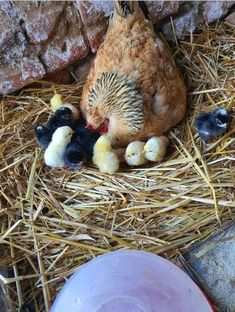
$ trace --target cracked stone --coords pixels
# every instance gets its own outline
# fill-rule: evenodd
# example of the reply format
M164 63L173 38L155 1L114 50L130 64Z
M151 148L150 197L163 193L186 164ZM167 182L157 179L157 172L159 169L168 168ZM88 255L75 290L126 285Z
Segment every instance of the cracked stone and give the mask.
M107 28L109 16L113 13L113 4L111 0L47 1L6 1L0 1L0 93L10 93L46 75L55 73L53 80L56 76L67 75L62 70L86 58L90 51L95 53L104 39ZM224 16L233 5L235 1L155 1L146 1L152 22L160 27L167 40L174 40L170 15L173 21L176 37L181 39L187 34L196 30L199 24L212 22ZM68 76L65 80L69 81Z

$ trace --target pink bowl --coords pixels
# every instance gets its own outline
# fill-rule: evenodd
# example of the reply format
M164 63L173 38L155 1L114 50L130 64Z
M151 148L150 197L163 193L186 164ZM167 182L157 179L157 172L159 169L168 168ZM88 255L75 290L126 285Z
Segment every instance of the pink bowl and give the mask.
M169 261L159 256L144 251L124 250L109 253L98 257L84 265L67 281L56 299L52 307L51 312L135 312L212 312L212 309L205 297L196 284L181 270Z

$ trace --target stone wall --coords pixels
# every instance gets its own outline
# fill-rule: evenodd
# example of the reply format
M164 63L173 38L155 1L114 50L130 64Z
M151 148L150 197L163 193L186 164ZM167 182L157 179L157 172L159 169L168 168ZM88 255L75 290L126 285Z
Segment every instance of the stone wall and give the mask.
M108 24L108 19L113 10L112 1L87 0L67 1L35 1L0 1L0 93L9 93L19 89L28 84L43 77L50 80L56 80L66 83L71 82L71 77L67 69L72 64L82 64L72 67L79 80L84 80L91 62L92 53L96 52L104 37ZM157 1L146 1L151 19L155 25L161 24L161 28L167 40L173 40L172 25L169 15L173 18L176 37L181 38L186 34L195 30L198 25L206 22L210 23L225 15L235 2L235 1Z

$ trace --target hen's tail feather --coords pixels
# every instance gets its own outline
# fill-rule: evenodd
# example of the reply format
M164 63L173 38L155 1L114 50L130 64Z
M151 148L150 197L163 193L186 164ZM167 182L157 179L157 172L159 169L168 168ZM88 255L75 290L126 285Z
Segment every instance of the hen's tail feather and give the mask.
M133 14L137 9L138 11L139 6L138 1L128 1L114 0L114 9L117 14L123 16L123 17L127 17L129 14Z
M141 9L146 19L150 20L150 14L148 10L148 8L145 2L146 1L138 1L140 9Z

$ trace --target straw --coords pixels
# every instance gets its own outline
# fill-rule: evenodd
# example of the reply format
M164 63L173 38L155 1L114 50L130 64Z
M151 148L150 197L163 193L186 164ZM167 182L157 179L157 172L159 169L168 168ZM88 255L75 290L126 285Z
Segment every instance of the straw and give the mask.
M0 187L1 199L0 206L1 250L0 265L5 266L12 272L10 276L0 276L7 289L6 296L14 311L24 310L33 305L35 311L49 311L51 304L69 276L83 264L99 255L120 249L139 249L154 252L172 260L196 242L207 238L219 228L234 220L235 204L234 190L235 184L235 155L234 120L231 125L228 133L204 146L194 127L195 118L201 112L208 111L220 106L227 107L234 114L234 59L235 43L233 37L233 30L222 22L204 29L200 34L192 35L178 43L173 52L188 86L188 110L186 118L168 134L172 144L172 151L161 164L150 164L144 167L134 168L123 165L118 173L112 176L101 173L90 164L74 172L63 169L50 169L44 165L43 154L36 145L34 138L34 126L47 121L50 115L49 103L52 96L56 93L62 94L67 101L78 106L82 90L82 84L63 85L41 81L23 89L18 95L8 95L3 98L0 105L1 116L0 143Z

